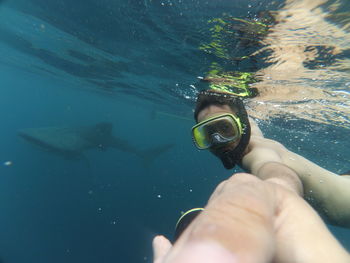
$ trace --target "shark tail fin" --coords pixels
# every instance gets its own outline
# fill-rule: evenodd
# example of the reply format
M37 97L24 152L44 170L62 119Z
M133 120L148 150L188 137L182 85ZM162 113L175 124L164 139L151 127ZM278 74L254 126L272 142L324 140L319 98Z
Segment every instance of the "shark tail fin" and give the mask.
M143 151L139 151L136 155L141 158L145 167L149 167L154 161L156 159L164 153L173 147L174 147L174 144L165 144L167 145L158 146L153 148L147 149Z

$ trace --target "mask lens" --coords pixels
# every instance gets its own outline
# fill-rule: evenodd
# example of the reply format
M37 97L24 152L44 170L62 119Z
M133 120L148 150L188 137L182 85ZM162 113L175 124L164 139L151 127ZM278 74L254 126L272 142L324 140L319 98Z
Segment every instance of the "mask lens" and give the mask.
M200 126L198 127L193 129L193 138L196 145L199 149L206 149L210 147L210 140L209 138L203 129L204 128Z
M237 136L237 131L236 126L233 120L227 116L228 117L223 117L221 118L208 123L205 127L207 133L210 134L218 133L221 137L228 139L232 138L236 136Z
M212 118L213 119L206 120L196 125L192 130L193 136L196 146L200 149L205 149L209 148L215 144L222 143L226 143L235 140L239 138L241 134L240 133L239 125L236 119L231 115L223 115L225 116L220 116Z

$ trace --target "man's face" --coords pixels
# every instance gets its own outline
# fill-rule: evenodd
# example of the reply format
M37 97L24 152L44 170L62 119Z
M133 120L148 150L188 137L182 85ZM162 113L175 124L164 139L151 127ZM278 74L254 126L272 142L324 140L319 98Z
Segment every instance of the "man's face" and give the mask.
M237 116L235 112L234 113L228 105L210 105L199 112L198 117L198 123L215 116L227 113L233 114L233 115ZM226 151L234 149L238 145L240 140L230 142L220 146L210 148L210 151L214 153L214 154L219 152Z

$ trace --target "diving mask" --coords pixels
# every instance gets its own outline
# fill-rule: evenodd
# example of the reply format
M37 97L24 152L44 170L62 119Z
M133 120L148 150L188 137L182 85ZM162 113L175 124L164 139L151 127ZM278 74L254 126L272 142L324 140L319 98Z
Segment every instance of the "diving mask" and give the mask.
M192 135L194 142L198 149L206 149L214 147L223 145L230 142L237 141L241 138L242 132L242 126L240 120L232 114L226 113L224 114L218 115L205 120L192 127Z

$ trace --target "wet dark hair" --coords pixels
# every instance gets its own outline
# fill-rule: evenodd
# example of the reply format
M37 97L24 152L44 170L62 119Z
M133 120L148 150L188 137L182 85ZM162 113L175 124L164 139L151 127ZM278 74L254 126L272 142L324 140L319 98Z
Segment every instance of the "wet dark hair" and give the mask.
M239 113L239 107L235 106L238 105L244 108L243 101L239 98L227 93L218 92L214 91L203 91L198 94L194 115L195 120L198 122L198 114L204 109L212 105L221 106L225 105L229 106L232 111L237 114ZM245 108L244 110L244 111L246 115Z

